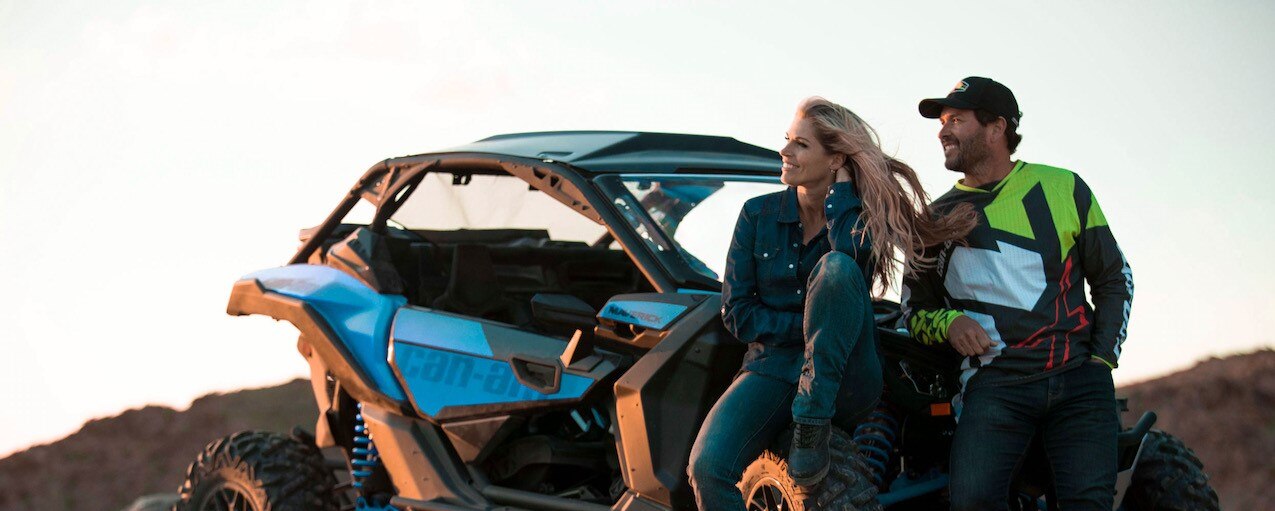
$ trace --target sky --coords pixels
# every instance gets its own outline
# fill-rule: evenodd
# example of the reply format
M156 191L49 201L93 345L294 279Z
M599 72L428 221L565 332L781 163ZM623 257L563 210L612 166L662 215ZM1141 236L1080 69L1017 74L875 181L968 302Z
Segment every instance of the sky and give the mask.
M1275 274L1268 261L1275 243L1268 221L1275 212L1272 82L1275 77L1275 3L1261 1L893 2L705 2L489 1L485 2L115 1L0 2L0 288L0 456L77 431L84 421L152 403L182 408L203 393L277 384L307 373L291 326L260 317L232 318L223 313L232 283L243 274L285 263L297 246L297 230L319 223L368 166L387 158L455 146L500 133L573 129L612 129L713 134L778 150L798 101L815 94L855 110L878 130L885 150L916 167L932 196L943 194L959 176L943 169L936 122L917 115L918 99L941 96L966 75L990 76L1012 87L1024 112L1018 158L1075 170L1095 192L1134 271L1136 294L1117 384L1143 380L1188 367L1203 358L1275 346L1275 334L1263 322L1275 308Z

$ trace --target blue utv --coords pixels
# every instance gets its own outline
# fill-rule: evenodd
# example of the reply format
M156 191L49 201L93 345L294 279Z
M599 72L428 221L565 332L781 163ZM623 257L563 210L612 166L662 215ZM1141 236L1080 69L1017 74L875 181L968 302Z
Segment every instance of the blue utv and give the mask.
M725 331L719 315L721 279L734 219L746 199L781 188L777 153L724 137L628 132L553 132L496 136L449 150L385 160L368 169L322 224L302 232L302 246L286 266L250 273L234 285L227 311L230 315L263 315L291 323L301 332L297 347L308 363L319 413L313 433L242 432L210 443L189 467L177 509L205 511L327 510L348 509L423 511L500 510L652 511L695 508L686 473L691 445L708 411L739 369L745 346ZM747 469L738 486L751 510L946 509L947 459L954 422L948 405L957 387L955 352L916 344L900 326L897 304L878 303L878 339L887 386L880 406L865 423L834 431L834 468L817 488L798 488L787 475L784 459L790 434L781 437ZM1150 428L1155 419L1150 412L1121 434L1119 505L1128 510L1219 508L1198 460L1180 441ZM1017 484L1019 510L1053 507L1046 475L1027 469Z

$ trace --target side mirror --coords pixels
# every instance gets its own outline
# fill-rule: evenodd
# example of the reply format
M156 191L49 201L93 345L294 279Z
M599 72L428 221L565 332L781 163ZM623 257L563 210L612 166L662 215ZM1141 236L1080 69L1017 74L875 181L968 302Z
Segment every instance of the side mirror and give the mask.
M553 331L568 333L575 330L582 330L590 332L597 325L596 312L592 307L575 296L563 294L538 293L531 299L531 309L533 318L537 325Z

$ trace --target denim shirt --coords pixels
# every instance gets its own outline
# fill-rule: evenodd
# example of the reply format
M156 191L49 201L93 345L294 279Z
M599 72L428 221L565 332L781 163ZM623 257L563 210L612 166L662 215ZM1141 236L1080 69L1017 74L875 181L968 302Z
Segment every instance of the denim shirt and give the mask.
M742 369L766 375L792 383L797 383L803 359L804 347L803 322L807 277L820 258L834 249L853 257L869 282L872 268L870 239L861 223L862 204L851 182L833 183L825 204L826 227L803 248L803 231L798 212L797 192L794 187L748 200L741 210L733 235L724 276L722 317L726 327L737 339L750 345Z

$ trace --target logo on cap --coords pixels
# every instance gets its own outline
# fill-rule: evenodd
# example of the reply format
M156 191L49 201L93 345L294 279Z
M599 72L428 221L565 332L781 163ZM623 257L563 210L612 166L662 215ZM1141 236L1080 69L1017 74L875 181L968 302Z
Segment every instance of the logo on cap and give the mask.
M949 94L953 93L962 92L966 91L968 87L968 83L965 81L960 81L949 93Z

